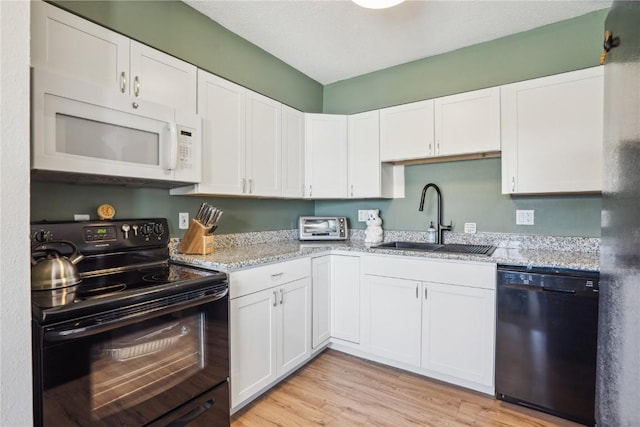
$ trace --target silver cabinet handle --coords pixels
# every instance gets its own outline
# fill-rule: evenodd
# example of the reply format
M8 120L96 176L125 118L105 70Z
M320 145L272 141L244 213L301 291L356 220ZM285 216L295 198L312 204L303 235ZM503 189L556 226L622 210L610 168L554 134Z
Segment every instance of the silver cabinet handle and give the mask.
M431 142L428 146L428 155L432 155L433 154L432 151L432 145Z
M354 187L355 186L351 185L351 197L353 197L354 193Z
M280 289L280 304L282 305L284 301L284 293L283 289Z
M425 286L424 292L424 296L425 300L426 300L428 296L427 297L428 293L428 290Z
M440 153L440 144L439 140L436 144L436 154L439 155Z
M252 194L253 188L253 179L251 178L248 180L249 184L249 189L248 193L251 194Z
M416 299L419 299L419 284L416 284Z
M277 293L274 289L273 294L274 298L273 307L276 307L277 305Z
M271 274L272 281L273 280L278 279L282 277L285 274L282 272L278 273Z
M246 179L244 178L241 179L242 185L242 192L244 195L246 188Z
M136 109L140 106L139 105L137 102L133 102L132 105L133 108Z
M312 197L312 185L309 185L310 190L309 191L309 197Z
M515 177L512 177L511 190L513 192L515 192Z
M121 92L124 93L125 93L126 89L126 75L124 71L122 72L121 73L120 78Z
M134 94L137 98L139 96L140 92L140 83L139 76L135 76L134 81Z

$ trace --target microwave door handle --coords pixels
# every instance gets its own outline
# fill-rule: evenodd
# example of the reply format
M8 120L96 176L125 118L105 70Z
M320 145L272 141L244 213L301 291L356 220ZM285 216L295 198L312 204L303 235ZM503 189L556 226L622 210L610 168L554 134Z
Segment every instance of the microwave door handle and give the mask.
M175 170L177 166L178 148L178 134L177 127L176 123L169 123L169 139L170 137L169 146L169 154L166 169L171 170Z

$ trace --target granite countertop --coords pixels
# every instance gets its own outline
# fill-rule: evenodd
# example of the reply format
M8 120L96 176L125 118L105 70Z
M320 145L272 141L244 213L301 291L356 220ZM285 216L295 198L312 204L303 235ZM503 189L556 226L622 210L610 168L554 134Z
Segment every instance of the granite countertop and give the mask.
M217 245L214 253L207 255L191 255L179 254L173 246L171 258L175 261L205 268L227 272L231 272L250 267L314 255L320 255L333 250L371 254L380 254L432 259L444 259L528 266L547 267L599 271L599 254L598 250L584 251L576 240L570 240L563 245L539 245L544 249L533 249L530 245L514 244L512 240L510 246L521 246L519 247L503 247L504 243L493 243L498 247L491 256L466 254L409 251L390 249L375 249L361 240L353 240L345 242L309 243L291 239L236 245ZM572 245L579 250L571 250Z

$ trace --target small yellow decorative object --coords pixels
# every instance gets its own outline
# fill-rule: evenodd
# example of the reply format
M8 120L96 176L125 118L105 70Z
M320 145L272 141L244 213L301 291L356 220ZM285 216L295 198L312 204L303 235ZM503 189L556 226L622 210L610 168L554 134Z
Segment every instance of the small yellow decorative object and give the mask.
M113 219L115 215L115 211L114 207L108 204L103 204L98 207L97 212L98 216L100 220L109 220Z

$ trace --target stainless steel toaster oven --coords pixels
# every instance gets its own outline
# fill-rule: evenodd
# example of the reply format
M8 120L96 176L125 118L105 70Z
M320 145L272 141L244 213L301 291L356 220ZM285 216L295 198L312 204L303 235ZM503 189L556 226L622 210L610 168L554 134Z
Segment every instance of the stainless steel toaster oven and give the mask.
M348 237L348 227L346 217L328 216L303 216L299 218L299 240L346 240Z

